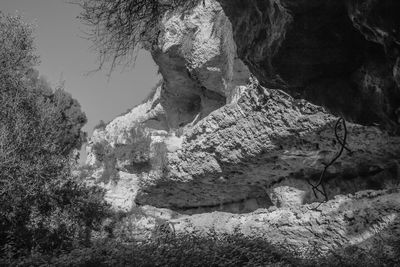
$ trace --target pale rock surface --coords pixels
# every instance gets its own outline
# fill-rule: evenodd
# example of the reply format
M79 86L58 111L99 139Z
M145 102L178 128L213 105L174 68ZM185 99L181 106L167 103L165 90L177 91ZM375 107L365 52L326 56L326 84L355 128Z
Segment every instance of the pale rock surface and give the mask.
M144 236L161 222L171 221L178 231L206 230L215 229L219 232L233 232L236 227L246 235L263 235L273 243L290 251L300 252L305 258L315 251L322 253L351 245L365 247L378 245L379 236L384 240L399 237L400 181L400 137L386 132L378 127L347 122L347 148L339 159L327 170L324 181L330 201L318 205L325 198L319 193L314 194L310 184L315 184L324 168L337 154L341 146L335 136L334 126L338 118L322 107L300 98L294 98L286 92L299 89L302 95L349 119L374 125L369 117L373 113L378 123L393 125L394 114L400 118L393 107L396 103L385 100L399 82L399 60L389 66L373 63L352 70L352 77L361 88L351 91L346 81L332 80L330 70L354 63L348 56L348 48L336 39L328 45L315 40L319 27L308 30L301 28L304 24L317 22L335 28L331 22L332 18L321 15L316 17L302 16L315 6L323 10L333 8L338 20L345 18L339 26L354 27L340 1L330 1L251 0L242 3L243 10L234 9L239 0L207 0L184 12L179 8L162 16L156 42L143 44L149 49L163 76L163 82L143 103L94 132L88 147L88 162L94 181L107 189L107 199L117 209L135 213L125 220L125 230ZM344 29L344 41L358 41L362 37L353 34L356 29ZM313 85L317 67L321 66L322 80ZM383 38L375 29L373 40L381 44ZM390 188L390 191L362 191L371 189L379 190ZM342 92L356 92L351 97ZM343 128L337 134L343 139ZM365 20L362 27L369 26ZM354 99L363 99L358 104Z
M161 22L157 45L147 45L160 69L164 81L147 100L126 114L111 121L105 128L94 132L89 148L88 164L99 170L104 164L103 172L118 172L121 177L129 177L138 188L127 196L117 195L126 192L115 188L126 186L126 182L117 181L111 199L123 199L132 197L134 205L152 205L190 214L215 210L223 210L240 213L273 206L269 190L281 186L291 186L291 190L280 196L275 193L274 199L281 199L283 206L298 203L310 203L323 198L320 194L315 198L307 179L315 183L324 167L336 154L340 147L335 137L333 128L338 118L330 114L325 109L300 99L295 99L281 90L263 88L238 57L230 23L218 1L206 0L204 5L200 3L192 9L183 13L178 9L165 15ZM347 146L352 152L345 152L327 171L326 185L329 198L342 193L353 193L360 190L385 188L386 180L395 185L400 175L393 166L397 166L400 159L400 138L386 133L377 128L347 123L348 133ZM104 141L110 145L114 154L115 162L100 162L92 150L95 144ZM145 134L132 136L131 131L140 126ZM381 180L377 175L387 171L391 172Z
M210 0L205 0L203 4L196 5L190 12L183 12L179 8L166 14L161 22L161 28L162 32L159 36L157 48L153 48L153 55L156 62L159 66L165 80L167 89L170 93L181 94L187 93L201 95L204 89L215 92L227 98L233 99L237 87L246 85L250 74L247 67L237 57L236 50L236 46L233 40L231 23L224 13L218 2Z
M333 129L337 119L320 108L304 101L294 99L279 90L265 90L254 81L247 89L237 103L227 105L215 111L186 132L182 148L175 153L168 153L168 163L166 175L160 182L167 178L169 183L161 183L139 191L136 200L137 204L148 204L160 207L168 207L176 210L209 206L219 207L223 203L240 202L249 199L261 199L268 200L264 187L269 188L288 179L297 180L304 183L309 178L318 178L325 165L335 156L340 146L337 144ZM357 178L361 173L365 176L384 169L391 160L399 159L400 147L400 138L390 136L373 127L367 127L348 123L348 136L347 145L353 152L346 152L328 171L327 176L340 178L344 177ZM316 200L310 194L311 189L308 184L308 202ZM393 179L398 179L398 174L394 174ZM349 189L342 185L343 192ZM334 188L341 188L338 184ZM366 189L360 186L359 190Z
M188 232L195 231L203 233L213 229L220 234L238 231L248 236L254 236L263 237L273 244L289 252L294 252L305 258L321 256L330 251L337 251L350 246L357 246L369 250L373 249L386 252L382 257L393 257L390 253L394 249L389 241L396 241L400 236L399 222L400 218L400 194L398 190L391 191L365 191L350 195L338 195L332 200L319 206L315 203L298 207L275 209L277 208L261 209L249 214L235 214L220 212L207 213L183 217L172 220L177 232Z
M103 186L107 190L105 198L108 202L112 203L114 208L118 210L125 211L130 211L134 206L134 199L136 195L139 185L138 183L139 181L138 177L134 174L125 173L120 171L118 183L111 182Z
M157 208L150 206L134 207L126 217L119 221L115 227L114 231L116 231L121 235L130 238L147 239L156 237L161 233L157 232L159 226L164 224L168 227L174 227L167 222L182 217L183 216L168 209L163 209Z
M270 193L270 197L272 202L275 206L279 208L292 207L301 206L303 203L307 192L293 187L285 186L279 186L274 188L273 188Z

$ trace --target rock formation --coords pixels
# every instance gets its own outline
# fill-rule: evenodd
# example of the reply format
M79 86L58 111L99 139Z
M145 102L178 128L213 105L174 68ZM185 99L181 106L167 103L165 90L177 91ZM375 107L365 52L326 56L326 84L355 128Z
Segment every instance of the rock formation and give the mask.
M342 245L362 242L398 220L399 192L360 193L355 196L342 196L365 190L380 190L398 188L400 176L400 138L397 134L400 122L399 30L400 22L394 12L400 8L396 1L350 0L346 1L236 0L204 0L189 9L181 8L164 13L153 39L143 46L150 51L164 79L143 103L94 132L89 147L88 165L92 168L94 181L108 188L108 198L115 207L123 209L146 205L170 209L182 214L206 213L219 210L237 214L221 214L224 225L237 224L245 232L261 231L275 240L288 240L289 246L299 250L312 235L315 240L319 233L327 233L328 237L318 244L323 251ZM194 225L207 219L207 224L219 225L212 218L214 213L184 217ZM369 229L358 236L349 216L357 223L367 217L370 222L361 225ZM331 200L319 207L322 212L308 210L308 203L323 201L326 197ZM323 181L317 191L310 186L317 183L325 167ZM342 117L348 122L335 127L338 117ZM333 164L329 164L342 148L343 152Z
M393 258L393 248L389 245L398 242L399 230L400 195L398 190L394 192L366 191L353 195L339 196L315 209L315 205L306 205L295 208L283 208L279 209L273 208L266 210L261 209L251 214L236 214L216 212L195 215L171 220L176 231L199 231L204 233L212 229L219 233L233 233L238 230L249 236L264 236L275 245L290 253L299 254L304 258L309 258L317 255L321 256L333 251L337 251L347 246L356 246L367 251L374 251L383 258Z
M221 0L220 2L233 27L233 34L239 56L257 77L264 86L276 88L282 88L296 97L300 97L327 108L335 114L365 125L379 124L381 128L398 131L396 110L399 108L400 92L398 84L399 32L400 19L398 15L400 8L399 3L394 0L383 1L367 0L332 0L322 1L262 0L240 1Z

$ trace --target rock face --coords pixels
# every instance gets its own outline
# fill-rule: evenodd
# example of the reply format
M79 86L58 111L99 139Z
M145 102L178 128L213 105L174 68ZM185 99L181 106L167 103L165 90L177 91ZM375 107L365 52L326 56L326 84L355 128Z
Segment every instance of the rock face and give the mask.
M151 51L164 80L143 103L94 132L89 147L88 165L92 168L94 182L103 184L108 190L108 198L115 207L128 210L135 206L147 205L170 209L182 214L191 214L224 211L242 215L222 214L224 224L238 223L243 231L261 231L278 239L300 239L291 247L300 249L312 235L314 239L333 225L328 239L337 241L333 244L323 241L318 244L324 251L338 245L364 241L385 226L395 222L398 215L398 193L370 193L353 196L341 196L364 190L379 190L398 187L400 179L400 137L396 134L400 121L400 60L398 56L398 17L391 14L400 6L394 1L350 0L346 1L236 0L204 0L189 9L178 9L168 12L162 17L156 38L143 46ZM355 222L371 215L373 220L360 227L373 227L362 238L354 232L346 211L364 214ZM323 212L309 211L306 204L324 200L325 197L332 200L320 206ZM207 220L211 215L188 217L191 222ZM251 213L260 208L280 207L280 210ZM346 124L337 124L339 114L346 119ZM313 190L325 169L321 184Z
M295 96L307 99L315 104L324 106L337 115L341 115L351 121L369 125L378 124L382 128L398 131L398 116L396 111L399 107L400 99L400 92L398 84L399 30L400 20L398 14L400 6L396 0L383 1L367 0L329 0L325 1L259 0L242 1L219 0L233 26L233 36L238 48L238 55L257 77L264 86L281 88Z
M339 1L286 3L277 1L249 1L245 3L205 1L189 10L177 10L166 13L160 23L158 39L145 45L150 49L164 79L147 100L124 115L115 119L104 128L94 132L90 147L89 164L97 168L97 178L106 183L113 179L112 192L124 192L118 188L132 180L130 193L113 193L128 208L135 204L170 208L191 213L220 209L236 212L244 212L272 205L271 197L280 202L276 187L291 186L298 198L295 203L301 204L315 201L320 195L312 193L308 180L317 180L324 167L337 153L340 147L333 129L337 118L324 109L305 100L290 96L287 84L301 85L319 75L316 70L328 73L335 82L343 77L323 68L339 68L349 63L349 48L355 57L362 53L352 49L355 44L368 42L386 47L390 42L379 37L383 30L396 24L377 26L367 39L359 31L369 21L368 12L360 13L359 3L350 3L345 6ZM398 178L399 137L390 135L377 128L348 123L346 151L326 172L328 198L340 193L350 193L365 189L381 189ZM346 117L351 118L352 111L347 112L345 102L336 103L327 89L340 96L340 89L323 87L316 94L325 98ZM366 109L375 108L362 100L364 96L349 89L343 96L352 103ZM346 26L344 33L347 39L335 42L331 38L338 30L329 27ZM331 15L306 16L315 8ZM317 34L323 25L328 32L322 33L326 38ZM261 85L273 84L281 89L270 89ZM393 88L397 90L394 80L397 72L392 70ZM306 53L298 52L308 46L312 49ZM284 64L292 68L291 72L278 71L288 69ZM384 90L375 88L385 96ZM247 64L256 76L251 75ZM361 112L369 118L368 112ZM341 137L344 129L339 129ZM315 28L306 26L315 24ZM382 48L382 53L389 50Z
M338 149L333 129L336 118L327 114L320 108L303 101L297 101L280 91L270 90L260 93L256 92L261 88L250 84L237 103L227 105L213 112L185 133L184 140L180 149L173 153L167 153L168 163L164 178L167 182L162 184L148 185L146 191L140 191L136 198L136 203L179 209L219 206L225 203L232 203L252 199L269 203L269 198L264 189L282 184L285 180L295 180L300 189L309 191L305 180L318 177L324 167L335 155ZM377 171L386 169L394 156L399 154L399 138L386 136L377 129L348 124L349 137L347 143L353 152L344 154L329 171L328 176L347 177L355 180L364 170L367 177ZM304 202L316 200L309 194L305 194ZM332 189L342 187L335 184ZM341 190L346 190L344 183ZM363 189L360 184L359 189Z
M322 256L331 251L339 251L349 246L357 246L368 251L380 252L382 258L393 258L393 249L390 242L397 242L400 234L399 222L400 208L400 195L398 191L389 192L375 191L366 191L355 195L339 196L315 209L316 204L293 208L259 210L250 214L240 215L228 213L217 212L195 215L171 220L176 231L198 231L204 233L213 228L217 233L232 233L236 230L250 236L263 236L273 244L280 247L290 253L294 252L305 258L315 257L315 255Z

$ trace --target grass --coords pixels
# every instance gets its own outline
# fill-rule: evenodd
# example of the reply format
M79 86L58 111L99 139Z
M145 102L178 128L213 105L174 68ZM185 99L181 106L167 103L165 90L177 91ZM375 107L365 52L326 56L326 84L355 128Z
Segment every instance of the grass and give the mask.
M204 236L196 233L174 234L167 232L155 234L146 240L132 240L124 236L99 238L93 241L91 246L77 248L67 252L59 252L53 255L43 255L34 253L29 257L11 264L17 266L398 266L399 262L391 261L380 258L377 251L362 251L355 248L349 248L340 253L332 253L323 258L315 260L305 260L278 249L262 238L250 238L237 232L233 234L218 234L213 231Z
M171 237L166 235L144 241L138 241L125 243L114 238L108 238L97 240L89 247L81 247L68 252L62 252L57 255L44 255L34 254L30 257L22 260L16 265L23 266L46 266L46 264L52 266L265 266L265 264L273 264L276 266L285 266L289 262L284 259L278 253L274 252L272 247L264 241L254 239L250 239L243 236L231 236L229 235L219 236L211 234L206 237L200 237L188 234L184 234Z

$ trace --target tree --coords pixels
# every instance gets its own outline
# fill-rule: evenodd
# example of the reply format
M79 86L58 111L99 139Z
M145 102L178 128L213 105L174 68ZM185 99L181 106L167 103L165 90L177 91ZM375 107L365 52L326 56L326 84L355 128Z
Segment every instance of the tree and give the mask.
M23 22L19 16L5 16L0 12L0 81L3 85L6 82L16 82L21 80L30 69L38 63L39 59L35 52L34 42L32 35L34 29L32 25Z
M75 180L71 174L71 166L70 161L73 150L80 147L85 136L81 129L86 122L86 116L81 110L78 102L61 88L53 91L45 80L39 76L34 67L38 62L33 43L32 28L29 24L24 23L20 17L6 16L0 13L0 265L8 263L7 259L29 254L32 250L47 251L71 248L74 243L88 243L91 230L96 228L107 213L107 207L103 198L103 191L97 188L90 188Z

